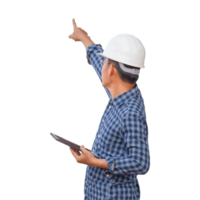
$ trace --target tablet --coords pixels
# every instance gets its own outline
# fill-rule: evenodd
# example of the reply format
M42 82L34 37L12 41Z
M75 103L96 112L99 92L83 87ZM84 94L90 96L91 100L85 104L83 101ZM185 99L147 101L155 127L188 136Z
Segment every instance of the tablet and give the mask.
M60 142L73 148L79 150L77 151L81 151L80 147L81 146L74 143L59 136L52 133L49 134L56 140ZM85 149L91 152L92 151L86 148ZM99 158L99 157L93 154L95 157Z

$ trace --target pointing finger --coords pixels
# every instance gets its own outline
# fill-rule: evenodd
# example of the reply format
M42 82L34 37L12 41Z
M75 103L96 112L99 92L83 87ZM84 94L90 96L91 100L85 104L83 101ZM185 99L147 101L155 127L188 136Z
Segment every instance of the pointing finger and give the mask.
M71 27L71 31L72 31L74 27L78 26L77 18L76 17L72 17L70 20Z
M77 22L77 18L75 17L71 17L70 20L70 24L73 22L77 23L75 22Z

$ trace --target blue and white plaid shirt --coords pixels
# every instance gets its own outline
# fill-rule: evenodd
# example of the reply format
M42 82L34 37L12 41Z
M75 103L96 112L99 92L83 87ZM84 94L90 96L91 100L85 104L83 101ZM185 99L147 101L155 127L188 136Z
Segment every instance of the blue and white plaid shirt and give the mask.
M112 98L108 89L104 87L109 98L109 101L102 117L100 123L92 148L92 153L101 159L105 159L110 169L95 167L88 165L86 171L84 189L84 200L140 200L140 187L137 178L137 174L141 175L148 172L150 165L150 159L148 141L148 128L146 120L145 108L143 98L136 82L136 86L132 89L114 98ZM92 65L102 83L102 78L100 61L106 58L95 54L103 52L102 46L99 44L92 44L87 48L86 53L87 60L90 65Z

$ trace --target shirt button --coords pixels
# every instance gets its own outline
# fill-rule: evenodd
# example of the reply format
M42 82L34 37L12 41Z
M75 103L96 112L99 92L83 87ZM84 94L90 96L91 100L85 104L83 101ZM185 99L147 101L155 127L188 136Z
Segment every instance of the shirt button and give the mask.
M97 136L100 137L100 135Z
M111 106L108 107L111 108Z
M101 121L104 122L104 119Z
M107 176L108 177L109 177L108 173Z

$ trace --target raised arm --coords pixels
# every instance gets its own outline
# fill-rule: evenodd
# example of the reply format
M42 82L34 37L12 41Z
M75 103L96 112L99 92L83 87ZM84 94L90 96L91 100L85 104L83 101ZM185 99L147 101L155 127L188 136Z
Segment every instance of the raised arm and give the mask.
M99 44L95 41L87 30L80 26L78 26L78 23L76 17L72 17L70 20L71 28L71 33L65 37L73 42L79 42L82 46L84 50L84 56L88 59L84 58L88 61L87 65L89 65L94 72L100 84L102 83L102 73L101 75L102 68L100 64L101 60L104 60L105 58L101 56L97 55L97 53L102 53L103 51L103 44L99 43ZM102 88L107 98L111 98L111 96L109 90L106 88ZM97 43L96 47L95 45L94 45L90 48L87 48L93 44L96 44ZM88 50L87 54L89 54L86 57L86 50ZM89 58L90 56L90 60ZM89 63L90 61L90 65Z

